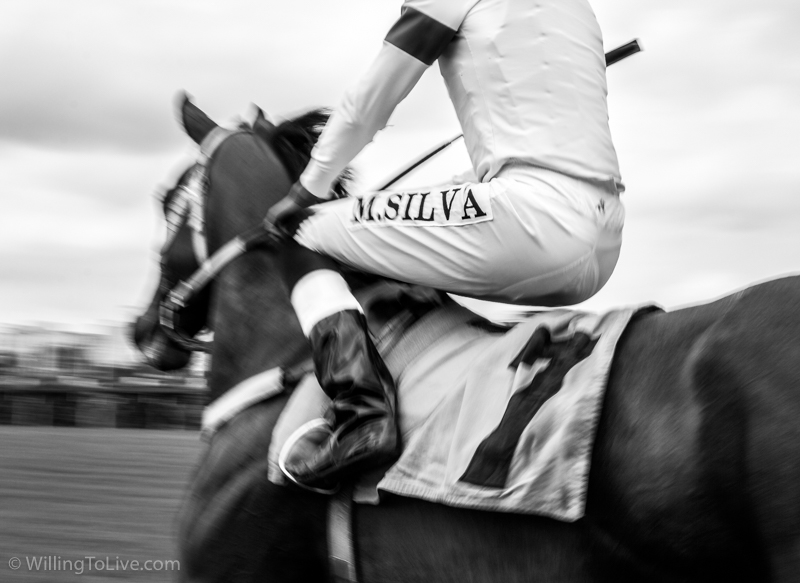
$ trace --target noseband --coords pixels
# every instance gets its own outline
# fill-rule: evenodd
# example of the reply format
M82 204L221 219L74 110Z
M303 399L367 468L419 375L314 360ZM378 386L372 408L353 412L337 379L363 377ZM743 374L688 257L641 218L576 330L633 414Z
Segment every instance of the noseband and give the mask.
M200 266L188 279L180 281L166 294L159 307L159 324L168 338L186 350L210 352L212 343L195 339L181 333L176 326L176 311L185 308L191 299L215 278L221 270L236 258L254 248L263 246L270 241L269 235L263 225L259 225L232 239L209 257L205 228L205 201L208 189L208 169L214 153L225 140L233 135L250 132L244 130L232 131L216 126L200 144L200 157L191 170L186 182L181 185L168 205L166 212L169 234L160 254L165 257L177 238L180 228L185 224L191 229L193 250L196 262Z

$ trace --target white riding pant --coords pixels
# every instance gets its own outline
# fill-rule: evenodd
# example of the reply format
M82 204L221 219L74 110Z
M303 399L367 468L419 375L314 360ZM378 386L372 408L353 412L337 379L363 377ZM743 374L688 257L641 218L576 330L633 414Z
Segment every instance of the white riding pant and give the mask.
M619 255L625 212L614 185L588 182L545 169L528 166L512 166L488 182L453 185L412 192L383 192L328 202L312 207L314 214L302 223L295 236L297 243L360 270L469 297L524 305L559 306L581 302L595 294L609 279Z

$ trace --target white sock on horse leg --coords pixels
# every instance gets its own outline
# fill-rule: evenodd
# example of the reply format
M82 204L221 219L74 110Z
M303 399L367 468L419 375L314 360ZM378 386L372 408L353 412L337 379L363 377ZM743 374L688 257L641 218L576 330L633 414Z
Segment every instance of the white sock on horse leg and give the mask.
M343 310L355 310L362 312L361 306L353 295L343 277L337 271L323 269L310 272L298 280L291 292L291 301L304 333L308 337L311 331L316 324L325 318Z

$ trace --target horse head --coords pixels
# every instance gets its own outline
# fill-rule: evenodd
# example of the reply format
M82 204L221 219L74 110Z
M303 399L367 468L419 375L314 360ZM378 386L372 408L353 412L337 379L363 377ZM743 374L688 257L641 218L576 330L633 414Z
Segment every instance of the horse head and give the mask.
M165 372L185 367L190 361L191 351L183 347L166 335L159 323L159 307L170 290L179 282L185 279L198 269L199 263L194 253L191 230L185 216L182 217L172 208L179 191L187 185L191 167L182 173L176 184L167 190L162 200L162 208L167 224L167 238L160 252L160 271L158 285L146 311L133 322L132 333L134 342L150 365ZM209 296L209 292L206 288L181 314L180 323L184 333L193 336L200 332L206 324Z
M269 208L286 194L307 163L313 146L327 118L325 111L315 110L274 126L259 109L253 124L241 124L236 130L224 130L186 97L181 100L179 116L186 134L201 147L201 160L185 171L174 187L168 190L162 204L170 233L161 251L159 283L148 308L133 324L133 340L152 366L162 370L174 370L189 364L190 351L172 338L160 324L159 307L178 282L185 280L198 269L205 257L198 255L198 248L205 248L210 255L238 235L259 225ZM265 248L246 253L226 266L212 284L198 293L176 316L175 324L182 336L193 337L204 328L213 329L216 341L212 350L213 370L209 379L213 398L243 379L278 365L290 365L306 358L307 348L284 287L275 274L275 256ZM199 189L196 178L199 165L202 179ZM209 140L216 140L208 156L207 148Z

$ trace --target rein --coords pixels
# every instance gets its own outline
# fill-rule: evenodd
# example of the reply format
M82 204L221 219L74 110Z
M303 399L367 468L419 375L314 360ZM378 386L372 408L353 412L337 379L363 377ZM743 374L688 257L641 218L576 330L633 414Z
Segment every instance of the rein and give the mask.
M269 242L270 235L263 227L259 225L236 237L224 245L209 258L203 261L199 269L189 278L180 282L170 291L162 302L159 309L159 323L168 337L186 350L211 352L211 342L199 340L185 336L176 328L175 313L186 306L192 298L215 278L221 270L235 259L254 248L261 247Z
M174 198L170 203L167 213L170 234L162 250L162 256L166 254L176 238L181 226L188 225L192 233L192 245L197 263L201 266L187 279L180 281L172 288L162 301L159 308L159 324L168 338L187 351L211 352L211 341L203 341L188 337L179 331L176 325L176 312L182 309L232 261L252 249L263 246L269 242L269 232L260 224L232 239L215 252L212 256L208 257L204 215L208 183L207 169L214 153L227 138L244 131L233 131L218 127L209 133L200 145L200 158L193 167L185 185L180 186Z

